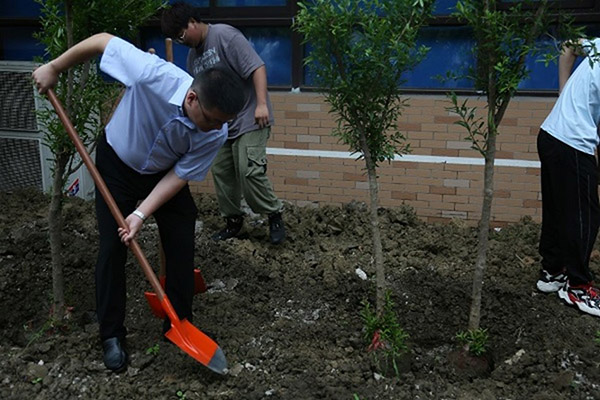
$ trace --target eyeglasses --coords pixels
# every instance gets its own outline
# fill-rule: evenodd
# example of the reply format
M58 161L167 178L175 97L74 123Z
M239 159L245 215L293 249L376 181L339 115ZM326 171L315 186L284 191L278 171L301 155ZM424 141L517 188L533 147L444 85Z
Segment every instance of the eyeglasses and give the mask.
M207 111L202 104L198 95L196 93L196 100L198 103L201 114L207 124L211 126L221 126L225 124L231 125L235 118L223 121L208 114Z
M180 36L175 39L175 43L176 42L180 44L183 44L184 42L187 30L187 28L185 28Z
M200 107L201 112L203 116L203 117L208 124L212 126L221 126L225 124L231 125L234 119L230 119L225 121L219 120L221 119L213 118L208 115L204 107L200 104L199 100L198 100Z

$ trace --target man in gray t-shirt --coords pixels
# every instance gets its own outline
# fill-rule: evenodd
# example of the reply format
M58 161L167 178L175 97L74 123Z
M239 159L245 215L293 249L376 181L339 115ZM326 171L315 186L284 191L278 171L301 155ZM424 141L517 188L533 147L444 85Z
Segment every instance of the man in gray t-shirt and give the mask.
M228 140L220 150L213 165L212 170L220 212L226 221L226 227L212 236L213 240L223 240L236 236L243 226L242 196L246 201L254 213L269 215L270 241L275 244L281 243L285 237L285 230L281 215L282 203L275 195L266 173L267 166L266 151L266 143L270 135L270 127L273 122L273 112L267 89L266 68L262 60L242 33L234 27L224 24L208 24L201 22L198 9L185 3L176 3L162 13L161 24L163 33L177 42L190 47L187 60L187 71L194 74L207 68L217 66L231 70L244 80L246 101L243 109L229 125Z

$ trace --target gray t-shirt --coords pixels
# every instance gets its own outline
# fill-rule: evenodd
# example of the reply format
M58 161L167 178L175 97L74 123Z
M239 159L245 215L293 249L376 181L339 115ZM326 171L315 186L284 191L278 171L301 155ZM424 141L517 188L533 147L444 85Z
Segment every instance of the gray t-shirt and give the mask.
M240 31L233 27L225 24L209 24L205 40L196 48L190 49L187 60L187 70L194 76L204 69L215 66L230 69L243 79L246 101L244 107L235 120L229 127L229 139L235 138L245 133L259 129L254 117L256 106L256 94L251 74L258 68L264 65L263 61ZM269 112L269 124L273 124L273 113L270 98L267 92L267 105Z

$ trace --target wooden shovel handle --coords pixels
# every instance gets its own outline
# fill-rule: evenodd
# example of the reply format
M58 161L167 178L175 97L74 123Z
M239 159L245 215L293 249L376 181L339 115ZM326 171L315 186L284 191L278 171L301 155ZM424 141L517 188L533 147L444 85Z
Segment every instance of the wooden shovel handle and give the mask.
M127 229L128 227L116 203L81 140L74 128L61 103L52 89L48 89L47 95L50 101L82 159L100 192L108 206L119 227ZM145 256L136 240L132 239L129 246L139 262L154 291L162 303L165 293ZM170 314L169 318L174 318Z
M174 58L173 57L173 46L172 39L170 38L166 38L165 41L165 58L167 61L172 63Z
M159 237L159 272L158 277L162 277L166 276L166 258L162 244ZM173 44L171 38L165 38L165 57L168 62L173 62Z

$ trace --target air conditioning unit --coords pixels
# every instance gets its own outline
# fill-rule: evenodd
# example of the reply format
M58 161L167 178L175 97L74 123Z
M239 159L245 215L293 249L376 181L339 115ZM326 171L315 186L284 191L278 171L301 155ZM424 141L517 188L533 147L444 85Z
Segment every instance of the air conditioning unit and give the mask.
M8 191L20 188L32 187L46 192L50 191L52 184L51 162L52 154L43 141L45 133L42 126L38 123L36 110L51 107L48 101L37 95L31 79L31 74L38 64L31 62L0 61L0 191ZM94 195L94 183L87 169L83 165L78 171L71 175L67 181L66 190L67 194L78 196L85 199L91 199Z

